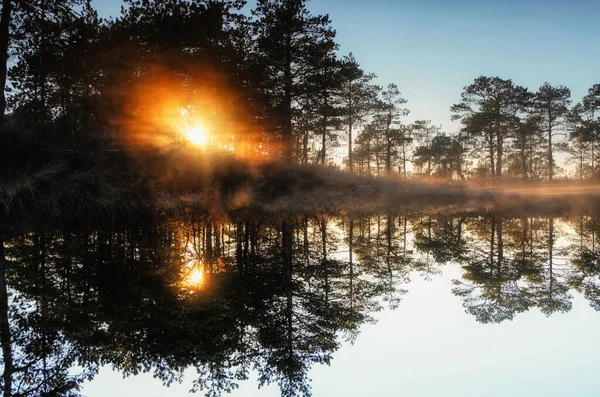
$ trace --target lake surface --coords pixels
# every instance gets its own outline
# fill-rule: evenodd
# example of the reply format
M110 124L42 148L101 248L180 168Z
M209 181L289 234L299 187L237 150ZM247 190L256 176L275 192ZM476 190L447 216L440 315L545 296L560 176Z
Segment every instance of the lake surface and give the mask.
M184 396L192 387L207 395L259 396L296 395L333 396L395 395L422 396L596 396L600 391L598 330L600 326L600 252L597 240L600 218L589 214L566 215L506 214L490 212L359 215L263 215L243 213L224 215L191 214L71 223L16 227L4 234L14 368L13 381L27 396L70 388L77 382L83 383L83 396Z

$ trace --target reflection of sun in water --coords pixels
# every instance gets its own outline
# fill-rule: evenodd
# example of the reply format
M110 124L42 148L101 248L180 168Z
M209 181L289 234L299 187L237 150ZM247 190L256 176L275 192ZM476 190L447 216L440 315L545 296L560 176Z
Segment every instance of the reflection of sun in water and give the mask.
M181 270L183 271L181 280L179 285L181 290L186 293L194 293L194 292L204 288L206 280L205 281L204 273L203 264L199 262L194 261L189 263Z
M186 136L189 141L196 145L202 146L206 144L207 138L206 133L203 127L199 125L195 125L186 128L184 132Z

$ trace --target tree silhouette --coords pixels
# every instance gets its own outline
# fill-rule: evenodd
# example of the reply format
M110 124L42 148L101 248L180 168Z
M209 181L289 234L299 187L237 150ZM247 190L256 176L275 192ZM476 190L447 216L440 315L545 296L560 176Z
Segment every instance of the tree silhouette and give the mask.
M568 107L571 103L570 98L571 93L569 89L563 86L554 87L546 82L539 89L533 99L533 111L539 117L547 135L548 151L548 176L549 180L553 180L554 170L554 163L552 137L556 134L555 128L563 122L568 111Z
M342 59L342 87L340 91L340 95L342 104L342 113L344 120L344 124L348 126L348 170L353 173L353 151L352 147L353 135L353 128L363 121L368 114L373 111L376 105L377 95L381 88L370 83L376 76L373 74L366 74L359 66L352 53L350 54Z
M465 272L463 278L466 282L454 280L455 287L452 292L463 299L466 311L476 317L477 321L484 323L496 323L513 319L516 314L526 311L535 304L533 294L518 284L526 269L523 265L527 264L521 260L516 260L505 255L504 246L504 220L493 216L485 220L479 225L487 229L490 236L488 246L484 250L478 247L472 250L467 254L463 268Z
M292 113L298 99L304 89L303 81L314 72L311 67L311 58L315 50L320 47L336 48L332 41L336 33L329 26L330 22L328 16L312 16L306 8L306 0L259 0L256 7L252 12L254 17L253 22L257 46L256 51L256 57L262 71L261 79L265 84L264 89L270 99L271 105L275 111L276 129L284 142L283 157L291 160L293 138Z
M461 120L464 126L464 131L484 139L489 152L490 172L491 176L502 176L504 143L511 133L511 123L519 114L525 110L531 97L531 95L526 88L516 85L510 80L505 80L498 77L488 77L482 76L475 79L474 83L464 88L461 102L450 107L454 115L451 117L455 120ZM494 154L496 162L494 164Z

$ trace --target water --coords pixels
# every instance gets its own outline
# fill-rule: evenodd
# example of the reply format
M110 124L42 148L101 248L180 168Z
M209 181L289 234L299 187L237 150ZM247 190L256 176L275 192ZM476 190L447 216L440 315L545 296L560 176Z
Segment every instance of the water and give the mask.
M389 214L373 216L348 216L237 214L222 215L190 214L73 225L46 225L13 230L5 235L14 366L27 368L13 374L13 384L40 390L57 390L81 372L93 379L82 383L84 396L185 395L194 387L218 394L238 396L313 395L507 396L547 396L596 395L600 389L597 373L600 348L595 342L600 320L600 255L596 242L600 219L590 215L485 213ZM169 390L161 384L172 382Z

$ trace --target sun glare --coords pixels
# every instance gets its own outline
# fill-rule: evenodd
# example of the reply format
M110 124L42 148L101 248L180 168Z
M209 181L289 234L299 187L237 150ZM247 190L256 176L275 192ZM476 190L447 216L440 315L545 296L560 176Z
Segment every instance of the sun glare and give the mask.
M198 270L194 270L189 276L189 280L191 284L201 284L203 279L203 275L202 271Z
M185 129L185 134L188 140L193 144L201 146L205 145L207 141L207 137L205 131L203 127L199 125L191 126Z

